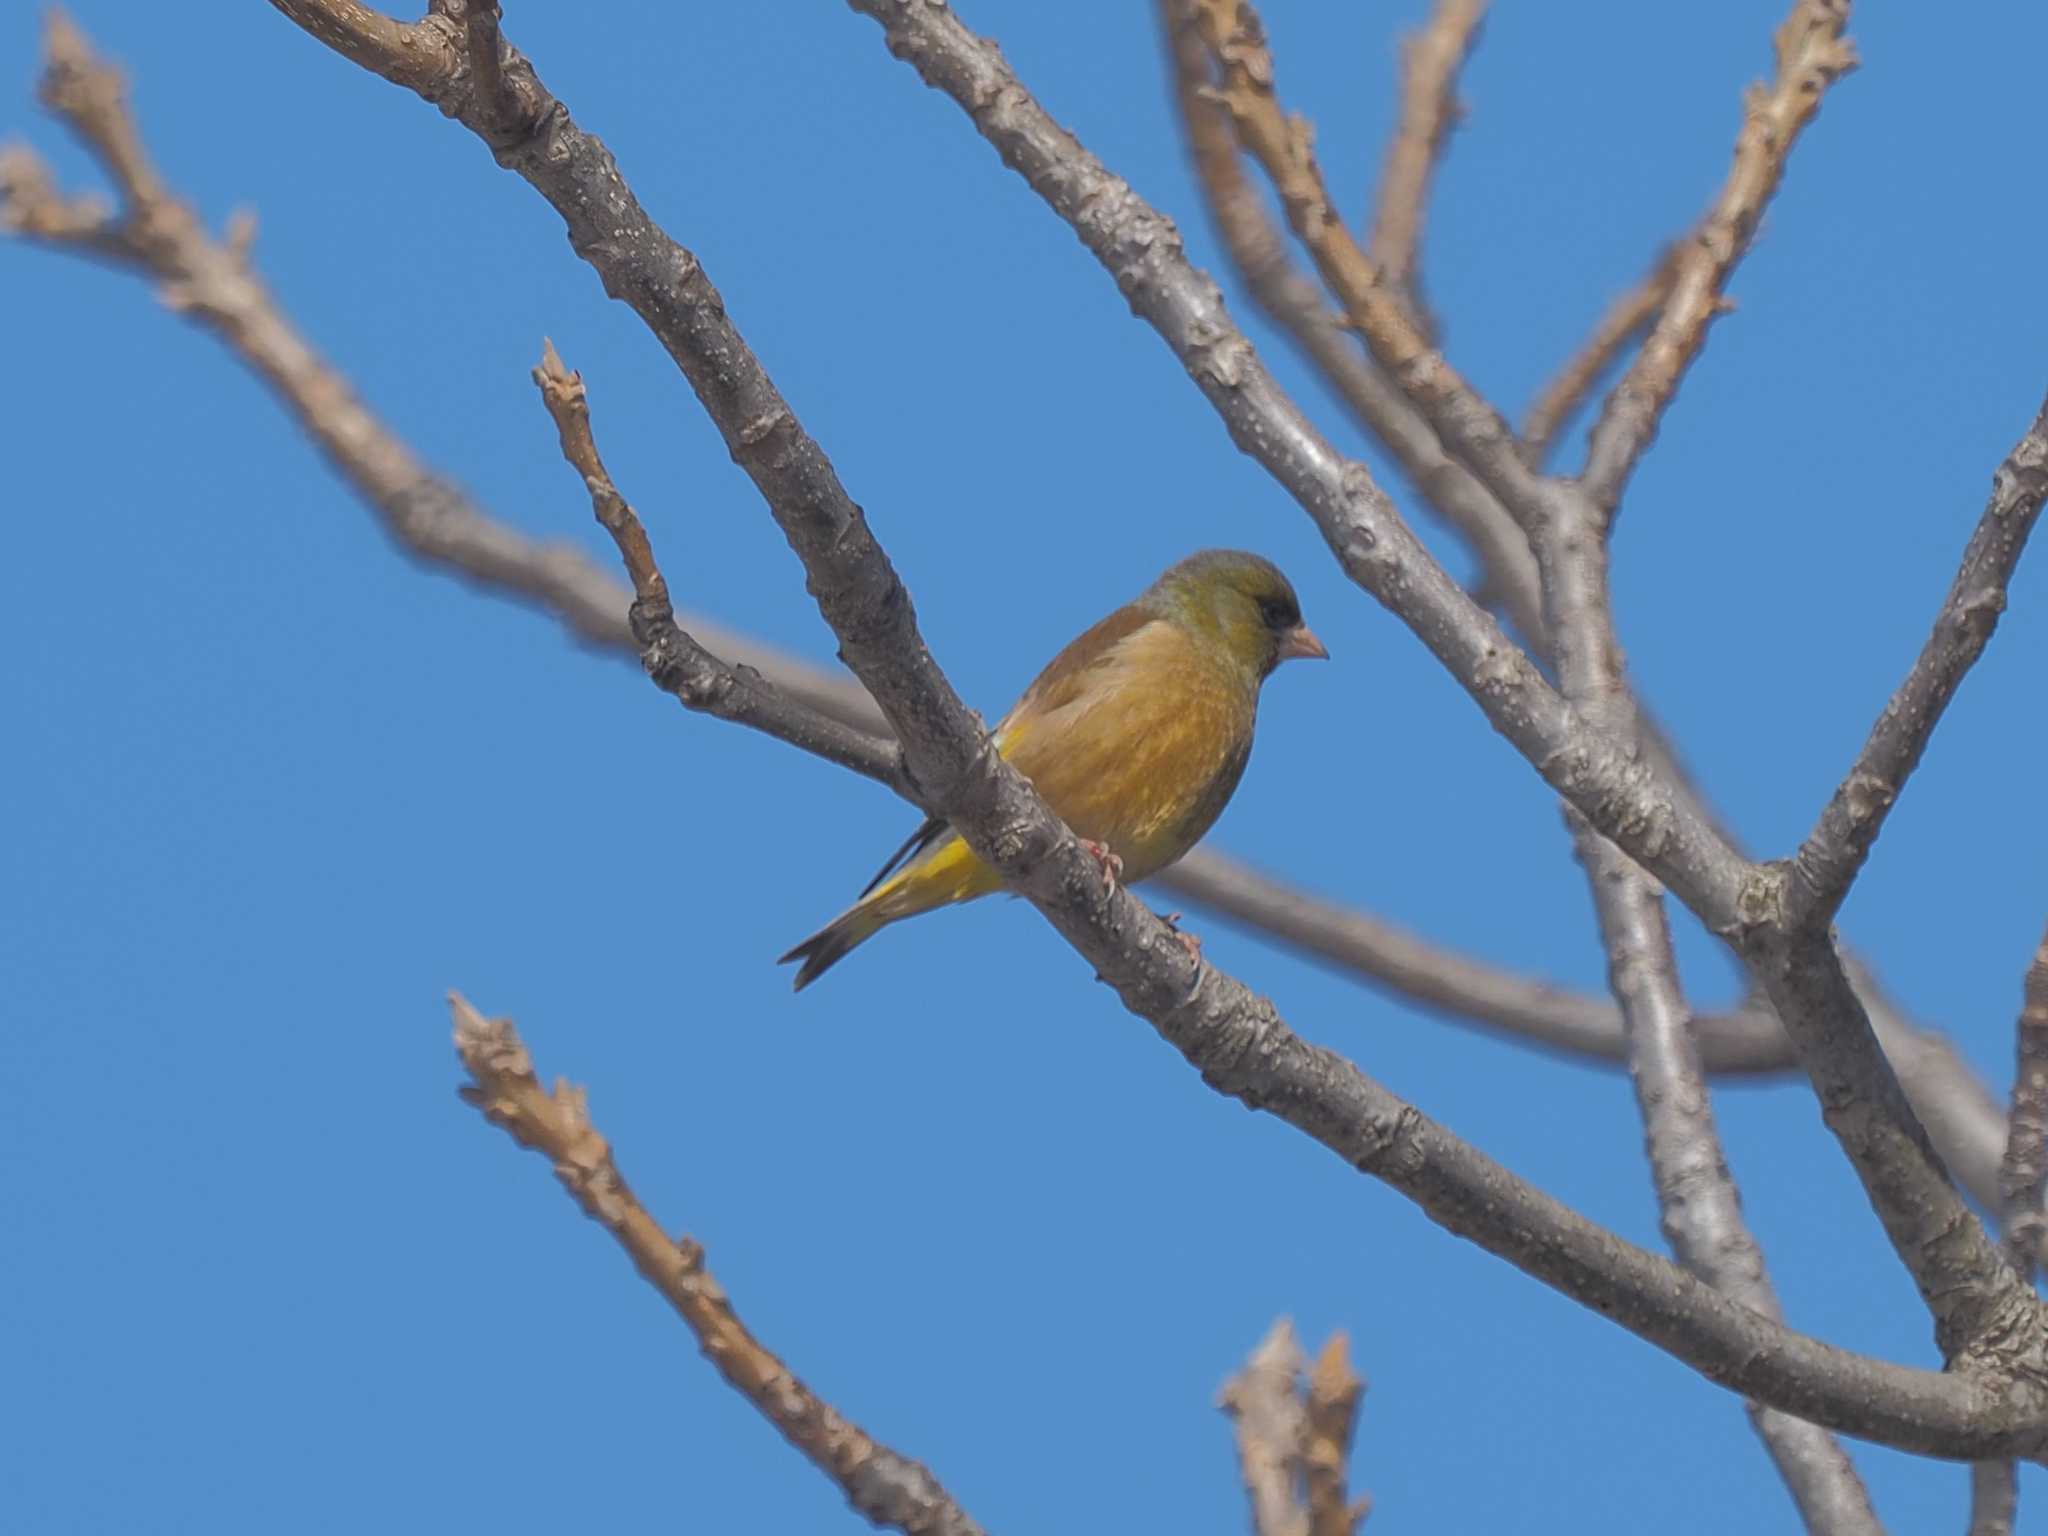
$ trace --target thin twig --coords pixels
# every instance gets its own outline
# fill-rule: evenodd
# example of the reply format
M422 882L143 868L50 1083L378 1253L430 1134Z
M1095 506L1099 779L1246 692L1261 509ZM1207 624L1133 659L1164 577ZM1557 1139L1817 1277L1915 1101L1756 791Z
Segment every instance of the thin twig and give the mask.
M592 432L586 390L580 374L566 369L551 339L544 338L542 362L531 371L545 406L556 425L564 459L582 476L597 520L612 538L633 588L635 603L660 612L664 621L672 621L673 613L667 584L656 562L643 524L615 484L601 459Z
M1994 475L1992 488L1930 633L1907 676L1887 702L1854 763L1794 857L1787 892L1789 920L1815 932L1828 924L1860 871L1883 824L1963 680L1988 643L2006 603L2007 587L2048 494L2048 399Z
M1426 336L1438 330L1422 299L1420 250L1431 181L1453 130L1464 114L1455 92L1458 75L1476 42L1489 0L1439 0L1428 23L1402 42L1401 101L1397 127L1385 157L1369 245L1382 281L1401 294Z
M787 696L752 670L732 667L704 648L677 623L666 582L656 563L644 527L605 469L592 436L586 393L580 375L567 371L550 340L544 342L543 362L532 371L544 404L556 425L564 457L582 477L597 520L612 537L635 590L627 621L650 678L687 708L746 725L862 773L911 798L896 751L887 739L834 720Z
M1669 295L1680 247L1667 247L1645 277L1613 301L1589 337L1543 388L1525 415L1520 437L1524 456L1532 467L1542 468L1552 452L1557 436L1622 353L1651 327Z
M559 1080L551 1092L541 1087L529 1053L508 1019L486 1019L459 995L450 994L456 1050L473 1080L460 1095L522 1146L546 1155L570 1198L620 1244L643 1278L669 1302L723 1378L772 1423L785 1439L838 1485L852 1507L874 1524L921 1536L981 1536L981 1527L965 1513L926 1467L880 1443L812 1391L741 1323L725 1291L707 1268L703 1247L689 1237L671 1238L645 1209L617 1169L608 1142L590 1121L584 1091Z
M1650 442L1682 376L1703 346L1708 326L1721 309L1727 280L1746 252L1802 129L1813 119L1828 88L1857 65L1855 49L1844 37L1851 0L1797 0L1775 35L1776 71L1769 86L1752 86L1744 98L1744 118L1729 176L1707 217L1676 251L1670 294L1648 339L1621 381L1610 394L1593 429L1581 485L1604 516L1611 517L1632 471Z

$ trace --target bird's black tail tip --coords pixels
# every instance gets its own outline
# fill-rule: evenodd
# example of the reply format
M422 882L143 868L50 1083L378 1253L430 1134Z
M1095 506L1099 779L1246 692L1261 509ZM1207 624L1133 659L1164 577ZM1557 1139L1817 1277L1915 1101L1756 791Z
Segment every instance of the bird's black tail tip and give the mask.
M778 965L802 961L794 980L793 990L800 992L850 952L857 940L837 923L826 927L779 957Z

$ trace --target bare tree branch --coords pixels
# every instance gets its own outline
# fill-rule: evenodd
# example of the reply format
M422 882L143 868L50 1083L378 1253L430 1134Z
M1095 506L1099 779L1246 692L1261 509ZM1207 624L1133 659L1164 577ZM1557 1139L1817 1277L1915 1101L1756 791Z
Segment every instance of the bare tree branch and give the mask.
M1283 234L1242 168L1232 116L1217 98L1212 57L1203 36L1200 12L1184 0L1158 0L1178 111L1204 200L1235 269L1256 303L1317 369L1324 382L1401 468L1428 507L1469 545L1479 564L1473 595L1498 612L1534 649L1548 655L1539 577L1525 534L1494 493L1444 448L1436 429L1376 363L1360 355L1347 318L1326 306L1321 288L1293 267ZM1642 751L1679 796L1733 844L1693 787L1679 755L1648 713L1638 709Z
M1677 249L1669 298L1641 352L1607 400L1593 430L1581 484L1603 514L1611 517L1630 474L1651 440L1683 374L1704 344L1707 327L1720 310L1726 281L1747 250L1765 208L1777 187L1798 134L1815 117L1826 89L1856 66L1855 48L1843 37L1850 9L1849 0L1797 0L1775 37L1776 74L1769 86L1753 86L1745 96L1743 124L1730 174L1708 217Z
M1989 1461L1972 1464L1971 1473L1971 1510L1968 1536L2014 1536L2018 1494L2016 1465L2010 1461Z
M1999 1176L2007 1258L2022 1277L2032 1279L2048 1224L2043 1195L2048 1193L2048 933L2044 936L2024 976L2022 1002L2016 1025L2016 1065L2006 1145ZM2018 1480L2013 1461L1978 1462L1972 1469L1972 1513L1968 1536L2012 1536L2017 1516Z
M780 692L757 673L731 667L707 651L676 623L667 585L657 565L642 524L605 469L591 433L585 390L580 375L567 371L550 341L533 375L556 426L565 458L582 476L598 521L614 539L635 590L628 621L651 679L689 708L749 726L873 778L911 799L893 743L818 712Z
M1271 938L1378 983L1403 1001L1457 1022L1476 1022L1560 1050L1620 1063L1627 1050L1620 1012L1612 1002L1503 969L1425 940L1366 912L1323 901L1235 861L1199 850L1156 879L1187 899L1246 924ZM1794 1064L1789 1043L1768 1007L1750 1005L1726 1014L1702 1015L1694 1021L1701 1049L1715 1071L1732 1075L1773 1074Z
M1820 1099L1825 1121L1850 1159L1896 1251L1929 1307L1944 1357L1996 1372L2012 1367L2011 1355L2042 1347L2043 1314L2030 1290L2023 1292L1973 1213L1960 1199L1881 1050L1824 921L1809 921L1798 876L1801 855L1790 874L1783 865L1756 870L1741 919L1729 929L1786 1027ZM1582 485L1552 500L1548 515L1531 524L1558 670L1568 701L1592 724L1618 734L1633 704L1624 687L1606 587L1605 539L1620 482L1604 491ZM1779 36L1781 88L1776 98L1752 97L1758 113L1769 119L1772 100L1797 98L1791 129L1809 119L1826 84L1854 62L1840 35L1847 13L1847 0L1800 0ZM1659 332L1690 304L1682 260ZM1737 240L1712 267L1715 292L1743 251ZM1783 160L1779 154L1763 185L1773 187ZM1843 872L1836 899L1854 876L1853 866ZM1674 887L1697 910L1694 893Z
M584 1091L559 1080L552 1092L542 1088L527 1050L508 1019L486 1019L459 995L451 995L456 1050L473 1081L460 1095L522 1146L546 1155L570 1197L617 1240L641 1275L673 1306L718 1372L798 1450L838 1485L852 1507L874 1524L921 1536L980 1536L981 1530L923 1465L880 1443L815 1394L741 1323L725 1291L706 1267L704 1249L690 1237L670 1238L640 1203L617 1169L609 1145L589 1119Z
M1913 1277L1935 1323L1935 1337L1945 1359L1967 1370L1995 1374L2028 1368L2019 1363L2042 1347L2042 1308L2004 1262L1977 1218L1956 1194L1947 1173L1876 1043L1867 1015L1829 934L1792 928L1780 921L1766 921L1742 936L1742 949L1787 1029L1816 1090L1824 1122L1848 1155L1894 1248Z
M1381 281L1402 295L1426 334L1436 333L1422 298L1420 249L1431 180L1454 128L1463 114L1456 96L1457 77L1476 42L1488 0L1439 0L1427 25L1403 41L1401 104L1396 130L1386 155L1369 245Z
M1831 921L1943 714L1994 631L2006 603L2007 587L2048 494L2048 399L1993 477L1993 488L1929 636L1908 675L1887 702L1857 758L1792 861L1787 897L1790 918L1818 930Z
M2048 1193L2048 933L2044 936L2024 976L2022 1005L2016 1023L2016 1066L2006 1147L1999 1178L2009 1256L2022 1273L2031 1273L2042 1229L2048 1226L2048 1212L2044 1212L2044 1193Z
M1222 1390L1218 1402L1234 1422L1240 1469L1250 1503L1254 1536L1352 1536L1369 1511L1369 1501L1349 1501L1346 1468L1362 1384L1349 1362L1343 1333L1334 1334L1310 1370L1288 1318L1277 1322Z
M1711 1286L1768 1318L1781 1316L1719 1141L1678 973L1662 891L1622 853L1567 807L1566 818L1589 882L1615 997L1628 1035L1628 1059L1665 1236L1681 1263ZM1536 528L1532 540L1542 578L1555 668L1567 699L1589 719L1623 735L1635 734L1634 705L1615 629L1607 521L1582 499L1572 499ZM1826 1430L1753 1401L1749 1406L1753 1426L1782 1477L1807 1530L1819 1536L1881 1536L1882 1530L1854 1465Z
M1679 1261L1714 1288L1774 1320L1782 1315L1759 1249L1742 1216L1736 1187L1725 1161L1676 968L1661 895L1624 856L1573 816L1575 842L1592 886L1609 960L1611 982L1629 1032L1629 1062L1664 1233ZM1798 1507L1805 1529L1820 1536L1874 1536L1882 1531L1863 1484L1846 1454L1827 1431L1753 1401L1747 1405L1753 1425Z
M1541 470L1554 447L1557 436L1618 357L1654 323L1670 292L1680 247L1673 245L1661 253L1648 275L1613 301L1589 337L1544 387L1524 417L1521 435L1524 455L1531 466Z

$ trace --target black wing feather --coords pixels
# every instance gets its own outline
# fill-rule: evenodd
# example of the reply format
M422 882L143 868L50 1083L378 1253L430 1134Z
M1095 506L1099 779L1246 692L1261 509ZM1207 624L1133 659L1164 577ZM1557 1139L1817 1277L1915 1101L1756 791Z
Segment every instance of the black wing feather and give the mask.
M912 859L926 850L948 829L949 825L943 818L934 816L927 819L889 859L859 894L864 898L887 878Z

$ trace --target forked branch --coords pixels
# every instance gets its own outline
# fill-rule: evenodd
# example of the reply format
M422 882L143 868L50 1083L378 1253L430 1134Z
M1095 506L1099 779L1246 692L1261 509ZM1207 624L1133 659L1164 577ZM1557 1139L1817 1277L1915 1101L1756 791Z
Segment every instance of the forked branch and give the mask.
M1851 0L1798 0L1774 37L1776 68L1770 84L1751 87L1744 101L1744 118L1728 180L1703 222L1677 247L1668 298L1643 348L1608 399L1593 430L1581 484L1597 508L1611 517L1631 473L1651 440L1683 374L1703 346L1708 327L1722 307L1726 281L1747 250L1802 130L1813 120L1828 89L1857 65L1855 50L1844 36Z
M1421 244L1432 178L1463 111L1456 92L1457 77L1477 40L1489 0L1439 0L1427 24L1402 42L1401 96L1397 126L1385 158L1369 246L1382 280L1402 296L1427 335L1437 330L1421 298Z

